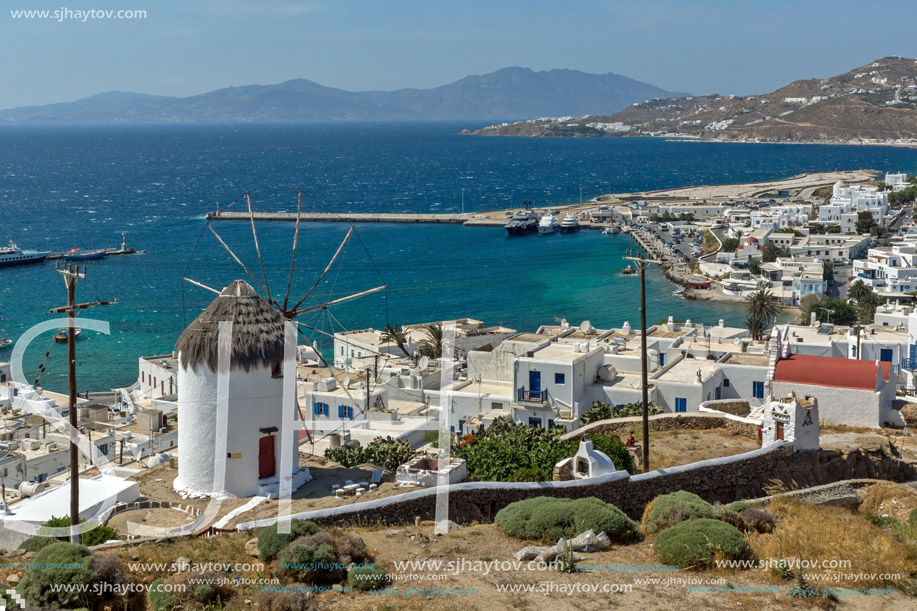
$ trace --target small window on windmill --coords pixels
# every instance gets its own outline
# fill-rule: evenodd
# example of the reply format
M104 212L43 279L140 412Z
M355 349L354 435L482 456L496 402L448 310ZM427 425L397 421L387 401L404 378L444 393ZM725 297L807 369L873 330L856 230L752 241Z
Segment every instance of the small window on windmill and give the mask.
M272 378L283 378L282 367L282 361L276 361L272 363L271 374Z

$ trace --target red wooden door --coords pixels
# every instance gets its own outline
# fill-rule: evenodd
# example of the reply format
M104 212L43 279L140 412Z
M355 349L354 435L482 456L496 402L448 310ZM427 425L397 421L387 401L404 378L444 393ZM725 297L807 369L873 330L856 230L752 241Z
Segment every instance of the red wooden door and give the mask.
M776 439L779 440L784 440L784 424L782 423L776 423Z
M273 477L276 471L275 456L275 437L272 435L261 437L259 441L259 478Z

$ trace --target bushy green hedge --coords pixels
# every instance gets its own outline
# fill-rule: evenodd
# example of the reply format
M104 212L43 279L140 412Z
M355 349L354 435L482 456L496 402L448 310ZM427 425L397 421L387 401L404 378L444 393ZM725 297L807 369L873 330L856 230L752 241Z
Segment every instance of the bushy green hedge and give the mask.
M645 508L643 519L644 530L650 534L657 532L688 520L702 518L715 518L715 510L713 506L695 494L683 490L658 496Z
M304 543L294 543L284 550L279 557L282 570L292 575L299 581L307 583L333 583L341 580L347 571L341 566L333 547L328 544L313 545Z
M513 422L506 418L498 418L488 427L483 427L476 433L468 435L453 444L452 455L465 460L469 478L477 478L487 481L548 481L552 479L554 466L563 459L573 456L579 448L579 440L563 440L559 438L566 432L564 428L544 429ZM613 437L597 436L592 439L594 448L605 453L613 460L617 468L633 472L634 468L633 456L619 439Z
M386 465L386 468L394 470L398 466L407 462L416 455L417 451L413 449L409 443L403 440L396 440L390 437L376 437L365 447L342 446L337 448L327 448L324 453L325 458L336 462L348 468L361 464L368 463L378 466Z
M513 503L499 511L495 518L495 522L505 534L521 539L544 540L555 542L561 537L570 538L592 529L596 534L604 531L612 542L627 543L639 539L639 526L619 509L594 497L575 499L544 497L537 497Z
M712 563L715 558L720 557L730 560L748 559L751 555L750 548L739 530L730 524L717 520L704 518L684 521L662 531L657 535L653 546L655 554L661 563L685 568L706 566Z
M91 593L79 592L75 588L64 591L53 591L52 586L72 584L79 587L84 585L91 589L93 584L101 582L99 575L91 566L92 555L87 547L64 542L55 542L45 547L38 552L27 570L18 587L18 591L30 604L46 607L91 607ZM43 568L51 565L55 568Z
M152 611L168 611L179 604L178 598L170 591L163 589L163 578L158 578L151 583L147 595Z
M294 541L301 536L312 535L317 531L317 527L313 522L300 520L291 520L290 527L291 532L287 534L279 533L277 523L266 527L259 533L257 545L259 553L259 559L266 562L274 559Z
M382 588L389 582L389 578L384 568L375 564L367 566L357 567L350 570L348 574L348 583L355 589L363 591L378 589Z
M50 536L50 528L70 528L70 517L51 517L39 530L39 534L27 539L20 544L19 548L28 551L37 551L57 541L69 542L69 535ZM87 546L94 546L110 540L120 539L119 533L112 527L101 525L81 534L81 543ZM80 524L85 523L85 519L80 519Z

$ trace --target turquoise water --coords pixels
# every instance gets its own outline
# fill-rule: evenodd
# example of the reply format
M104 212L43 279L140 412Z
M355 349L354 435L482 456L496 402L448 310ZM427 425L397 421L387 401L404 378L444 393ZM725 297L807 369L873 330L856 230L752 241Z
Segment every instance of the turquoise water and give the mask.
M71 247L116 246L126 230L129 244L149 252L144 255L113 257L92 264L78 291L78 301L119 297L120 304L83 313L111 322L111 336L86 332L78 343L79 390L100 390L131 383L136 377L138 356L170 352L180 332L210 301L213 294L182 282L182 274L218 289L245 274L206 228L203 216L219 200L225 205L243 192L302 186L310 191L303 209L322 211L445 212L458 209L463 186L466 210L503 208L530 198L539 205L571 201L607 192L780 178L802 172L869 167L883 170L912 169L916 157L912 150L874 147L691 144L631 139L531 140L456 136L464 124L416 123L408 124L121 126L0 126L0 205L6 230L22 247L60 251ZM507 238L503 229L451 225L359 225L342 256L307 303L314 304L384 284L389 290L303 318L308 325L326 331L469 317L528 331L563 317L575 325L586 318L598 326L638 323L639 280L620 275L626 249L635 247L631 238L584 231L577 234ZM0 329L14 339L66 300L64 286L50 264L0 270ZM651 323L670 315L710 323L742 324L742 309L725 304L687 302L671 295L673 288L655 269L648 274L648 319ZM317 278L349 227L323 223L302 226L292 293L297 300ZM273 296L283 296L288 279L293 223L260 223L257 231ZM50 389L64 390L64 349L45 334L26 353L25 370L31 378L50 347L51 354L40 384ZM261 280L248 223L223 221L213 226ZM295 192L255 193L258 210L295 210Z

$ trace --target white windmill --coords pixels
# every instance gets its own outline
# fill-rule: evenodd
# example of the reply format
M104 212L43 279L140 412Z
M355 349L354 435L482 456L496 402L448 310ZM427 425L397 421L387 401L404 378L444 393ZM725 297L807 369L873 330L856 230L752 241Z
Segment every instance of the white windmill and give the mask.
M291 338L289 322L306 340L303 328L324 333L293 319L384 290L384 285L318 304L306 304L307 300L319 286L340 255L355 230L352 226L327 265L302 298L290 306L302 207L302 194L300 190L289 277L283 300L277 299L271 294L256 231L250 195L246 194L254 244L261 273L261 281L254 275L208 222L208 228L264 295L243 280L236 280L220 291L188 278L188 282L216 293L217 297L183 332L176 345L178 360L178 442L179 466L174 488L185 496L242 497L265 493L277 483L284 464L293 465L294 481L298 471L298 443L288 444L293 456L281 456L282 435L297 435L289 429L290 401L295 405L296 389L295 379L284 382L282 364L286 354L295 354L295 333ZM308 473L298 472L299 484L308 479ZM226 406L218 406L218 397L223 397ZM231 325L231 334L224 333Z

